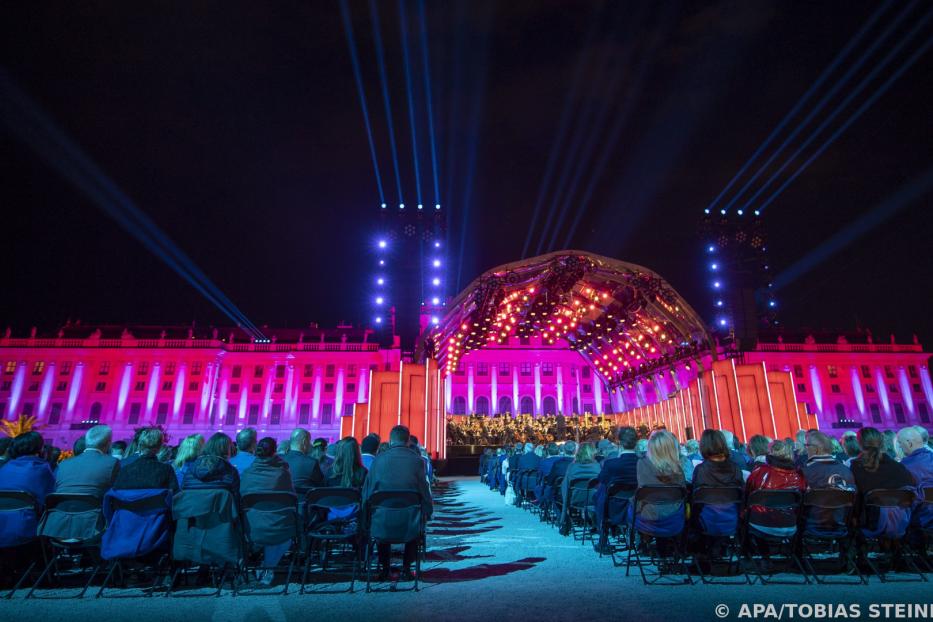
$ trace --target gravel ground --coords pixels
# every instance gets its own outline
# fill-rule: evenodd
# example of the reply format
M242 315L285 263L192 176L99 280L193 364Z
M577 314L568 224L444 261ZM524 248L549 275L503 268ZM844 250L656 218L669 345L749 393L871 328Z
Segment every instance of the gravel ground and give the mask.
M568 620L631 619L652 621L750 619L753 615L741 616L743 605L775 605L775 611L762 611L753 617L770 619L845 619L838 615L820 616L817 610L792 611L787 605L845 606L848 618L885 619L883 608L876 617L869 606L889 603L912 604L933 602L933 583L881 583L873 577L868 586L692 585L645 586L636 574L626 578L623 568L615 568L608 557L601 558L589 547L562 536L528 512L505 505L502 497L477 483L476 478L452 478L439 489L434 521L429 527L429 551L421 592L389 590L389 584L377 584L378 592L367 594L358 583L356 593L233 597L227 590L220 598L143 598L63 600L24 600L25 590L8 601L0 601L0 619L18 622L71 618L128 621L133 619L177 621L192 615L201 620L262 622L319 618L339 622L354 620ZM730 609L722 618L716 615L717 604ZM54 596L56 592L46 589L40 596Z

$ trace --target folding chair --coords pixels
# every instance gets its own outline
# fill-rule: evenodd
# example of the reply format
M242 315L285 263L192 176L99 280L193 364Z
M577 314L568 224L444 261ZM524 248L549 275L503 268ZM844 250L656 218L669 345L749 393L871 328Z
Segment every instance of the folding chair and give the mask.
M37 536L37 525L41 512L41 507L37 500L31 493L21 490L0 490L0 544L0 548L5 549L13 559L19 560L24 549L38 545L44 560L46 555ZM10 600L37 565L35 551L29 551L30 561L26 569L5 597Z
M930 549L933 544L933 487L926 487L921 490L923 496L919 500L919 504L915 507L912 516L912 526L915 530L918 542L921 548L921 559L928 570L933 572L933 556L930 552Z
M716 564L726 563L728 574L732 576L740 572L739 564L741 556L740 527L740 517L744 493L741 487L700 487L693 490L691 498L691 511L694 517L691 523L691 529L695 531L699 541L693 544L704 554L695 552L691 558L703 584L746 584L750 581L748 575L743 573L742 581L728 580L716 580L712 572ZM709 564L710 574L706 574L703 569L704 562Z
M38 535L53 554L25 598L39 598L33 594L44 578L48 576L51 581L57 582L65 576L60 566L69 561L75 570L66 576L73 576L87 571L81 564L81 560L87 555L95 558L90 575L80 592L73 596L44 596L40 598L49 599L82 598L103 566L100 556L101 537L105 526L102 507L102 498L91 494L52 493L46 497L46 509L38 527Z
M624 549L629 546L627 535L626 522L629 513L628 509L637 489L637 484L613 480L607 485L606 498L601 507L597 505L596 510L598 518L599 541L597 546L601 558L607 548L615 566L623 565L615 559L616 549ZM616 543L610 543L610 535L616 533Z
M254 564L250 562L262 547L283 545L290 541L289 563L287 569L285 582L281 591L272 592L264 590L260 591L239 592L240 594L259 595L287 595L296 557L299 553L301 540L302 522L299 512L299 499L295 493L280 491L244 494L241 498L244 531L247 547L245 569L247 573L256 571L275 572L279 565L267 565L264 558L262 564Z
M353 593L357 575L360 537L359 525L361 502L360 491L354 488L332 487L324 487L309 491L306 497L305 537L308 542L300 593L304 594L310 568L316 550L320 551L321 571L326 573L328 558L335 545L343 545L345 549L351 553L351 574L349 592Z
M808 574L819 584L863 584L867 582L851 556L853 540L850 528L855 501L855 492L836 489L809 490L804 494L801 509L801 525L799 535L799 549L801 553L801 560ZM836 573L856 574L855 580L835 579L831 580L817 572L814 564L834 558L838 561Z
M559 528L559 522L563 506L563 502L561 493L564 477L560 476L555 479L553 485L549 487L549 500L547 504L546 512L547 522L554 527Z
M911 513L916 497L915 490L908 488L903 489L877 489L866 492L863 497L860 527L857 531L858 538L863 547L864 560L871 570L883 583L887 582L928 581L913 559L913 553L906 541L907 530L910 523ZM891 578L878 562L879 561L893 570L896 559L900 559L909 569L918 575L919 579Z
M752 492L746 502L746 509L742 532L742 544L746 560L752 563L756 577L763 584L809 584L810 580L805 571L794 549L798 528L797 524L802 496L798 489L761 489ZM801 575L803 581L776 580L772 578L775 574L772 565L775 549L778 557L791 564ZM761 519L768 516L768 522ZM769 567L763 566L766 560ZM774 521L775 516L781 520Z
M364 503L364 523L366 538L366 553L365 557L367 592L371 591L372 548L379 543L390 544L404 544L416 540L415 571L414 591L419 591L420 570L426 547L426 521L423 513L421 495L417 491L403 490L385 490L373 493Z
M101 557L109 563L107 573L96 597L101 598L114 575L118 574L122 585L125 581L126 564L142 564L144 569L151 570L155 575L152 584L142 589L147 598L162 584L169 571L172 534L172 491L165 489L137 489L117 490L111 489L105 496L103 502L103 513L108 525L102 536L101 547ZM135 597L139 594L126 594L115 597L120 598Z
M234 595L237 591L236 581L244 560L245 545L242 525L236 499L229 490L219 489L192 489L184 490L174 497L172 513L175 524L172 551L173 562L175 567L166 595L171 597L179 575L186 571L207 569L210 575L212 586L217 587L214 596L220 597L225 582L229 576ZM202 593L190 593L183 596L202 596Z
M629 545L626 563L626 576L630 575L630 569L633 564L637 565L645 585L658 583L664 581L673 584L692 584L685 562L684 537L686 530L686 512L687 490L680 486L644 486L637 489L630 507L631 515L629 519ZM645 571L646 561L657 569L657 574L651 581ZM671 577L675 574L681 574L684 578L676 581ZM648 555L648 560L642 559L643 552ZM678 569L682 572L669 572Z
M599 483L597 478L576 478L570 482L568 490L568 509L567 513L571 526L571 535L575 541L579 538L581 545L585 543L593 525L591 519L595 494Z

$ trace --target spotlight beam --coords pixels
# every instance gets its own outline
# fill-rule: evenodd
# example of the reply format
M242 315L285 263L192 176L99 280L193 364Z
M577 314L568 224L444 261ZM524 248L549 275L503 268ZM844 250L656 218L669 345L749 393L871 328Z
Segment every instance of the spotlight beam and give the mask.
M169 237L124 194L83 151L54 124L29 97L14 85L5 71L0 71L0 111L8 128L39 155L54 169L85 194L92 203L113 219L148 250L158 257L228 317L255 339L265 338L261 332L219 289Z
M340 0L340 8L349 51L351 59L356 86L362 112L379 195L381 205L386 203L382 180L374 143L373 133L361 74L359 58L353 30L348 0Z
M404 203L399 166L391 103L389 93L382 38L377 6L375 0L370 0L369 4L372 18L372 28L381 88L386 116L386 120L393 160L394 171L397 185L398 199L400 205Z
M422 206L422 199L420 181L420 170L418 150L417 129L414 98L413 97L410 59L408 43L408 34L407 19L404 0L399 0L398 6L401 35L401 44L403 56L405 81L412 143L413 161L413 167L415 178L416 196L418 205Z
M774 191L757 209L761 211L768 207L780 194L850 126L870 108L890 87L899 78L922 56L933 46L933 39L929 39L925 44L911 55L894 74L893 74L838 128L828 138L816 151L795 170L793 174ZM914 36L919 29L933 18L933 12L929 12L917 25L908 36L908 40ZM808 141L790 158L794 159L811 141L824 128L825 124L814 132ZM899 51L907 41L906 39L887 56L884 64ZM867 83L885 65L881 65L864 79ZM845 106L857 92L839 106ZM774 177L767 182L770 183ZM790 160L785 165L789 164Z
M591 44L599 24L597 17L599 13L598 9L593 12L588 30L584 42L584 49L574 69L570 86L566 94L564 104L559 122L557 135L552 145L541 181L539 185L531 220L522 249L522 259L527 256L541 210L545 195L561 152L561 148L570 126L571 116L575 108L574 102L585 68L588 64L592 51Z
M754 162L803 107L806 102L812 97L844 59L868 32L890 5L892 0L888 0L876 10L823 71L793 107L770 133L722 190L709 204L706 209L711 212Z
M900 23L906 17L916 4L917 0L913 0L910 4L898 14L895 18L869 47L824 96L819 100L815 106L761 166L757 172L747 181L723 208L727 213L752 185L782 153L799 133L809 124L839 90L846 85L855 74L865 63L876 49L883 43ZM763 190L759 189L753 198L745 203L743 209L747 209L748 205Z
M435 204L441 204L439 189L436 143L435 139L432 96L431 77L428 49L426 12L423 0L419 0L418 5L422 59L422 68L424 76L424 88L425 92L432 166L434 197Z
M897 193L851 223L775 277L773 290L778 290L790 284L823 262L831 256L851 244L900 211L912 205L919 199L933 192L933 169L932 167L897 191Z

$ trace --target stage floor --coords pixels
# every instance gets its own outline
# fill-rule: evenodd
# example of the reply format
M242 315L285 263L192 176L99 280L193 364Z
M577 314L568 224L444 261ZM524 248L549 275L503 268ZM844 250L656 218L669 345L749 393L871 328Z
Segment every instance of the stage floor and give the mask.
M135 617L141 620L214 620L218 622L302 620L448 620L654 620L666 622L685 619L695 622L720 619L713 612L717 604L725 604L732 610L727 619L736 620L741 603L861 603L865 613L869 603L920 603L929 600L930 584L907 583L882 584L874 577L868 586L718 586L714 585L643 586L639 576L625 577L624 568L614 568L609 557L600 558L591 547L561 536L528 512L504 505L503 497L478 484L477 478L448 478L439 487L434 519L429 528L429 550L421 593L388 591L388 584L378 584L379 593L366 594L360 582L356 593L297 595L297 587L288 596L230 596L176 599L160 597L117 600L49 601L23 600L24 590L11 601L0 601L0 615L18 622L55 619L124 619Z

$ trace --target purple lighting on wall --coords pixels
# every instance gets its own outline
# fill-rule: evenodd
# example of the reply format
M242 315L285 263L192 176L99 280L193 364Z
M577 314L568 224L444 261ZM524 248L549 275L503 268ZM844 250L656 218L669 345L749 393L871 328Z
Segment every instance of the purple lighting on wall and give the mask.
M25 364L19 364L16 369L11 392L8 410L8 418L15 418L18 414L19 403L21 398L25 375Z
M55 367L54 363L49 363L42 383L38 410L38 414L40 417L45 415L51 394Z
M157 362L153 364L150 376L146 402L146 415L147 419L151 416L155 401L159 388L160 364Z
M124 367L119 386L117 406L117 415L122 417L129 394L132 371L132 363L126 363Z

